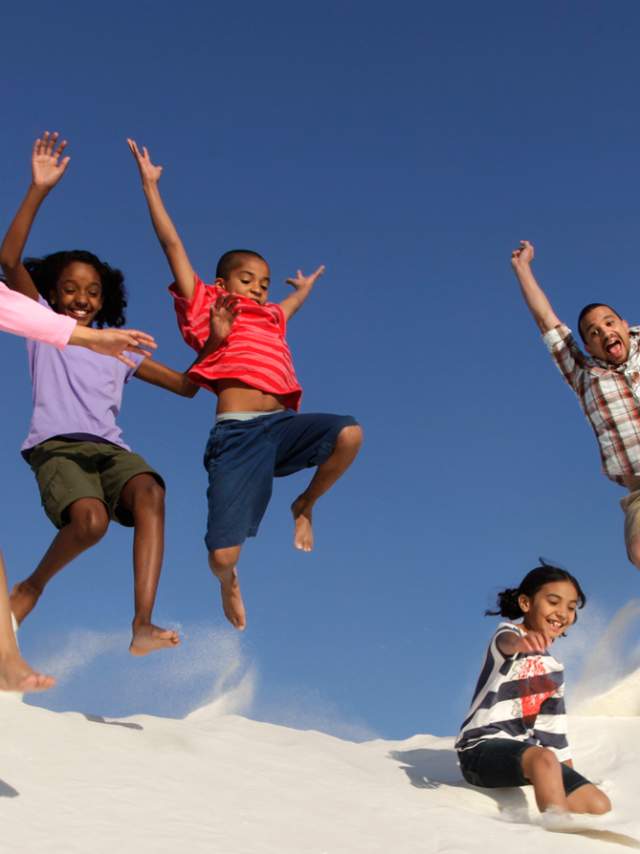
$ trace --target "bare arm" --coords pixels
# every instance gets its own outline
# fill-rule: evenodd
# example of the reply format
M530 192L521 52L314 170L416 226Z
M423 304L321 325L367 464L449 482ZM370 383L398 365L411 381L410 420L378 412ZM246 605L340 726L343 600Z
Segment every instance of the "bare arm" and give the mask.
M142 182L142 186L147 202L153 226L162 248L166 256L180 294L187 299L191 299L194 289L194 271L182 242L161 198L158 183L163 170L163 166L157 166L152 163L147 148L143 147L141 153L135 141L131 139L126 140L138 166Z
M523 297L536 323L543 334L562 323L554 311L546 295L535 278L531 268L531 263L534 257L534 248L530 241L520 241L520 247L512 252L511 259L512 266L520 284Z
M229 334L237 313L237 299L230 295L221 295L210 310L210 334L202 349L190 367L198 364L218 349L225 341ZM194 397L200 387L188 378L188 369L185 373L178 372L149 358L142 361L134 375L140 379L185 397Z
M149 383L184 397L194 397L200 388L189 379L186 372L178 372L151 358L146 358L140 364L134 376Z
M288 284L292 285L296 290L283 300L280 305L284 312L286 320L289 320L299 309L308 297L317 279L324 273L325 269L324 265L320 265L310 276L305 277L301 270L297 270L297 275L286 280Z
M523 636L510 631L506 631L498 636L496 643L498 649L505 657L509 657L518 653L533 652L543 652L551 645L553 638L542 632L528 632Z
M51 134L47 131L34 144L32 154L32 181L27 193L18 211L5 236L0 249L0 265L6 277L9 287L37 301L39 295L36 287L30 275L22 263L23 252L32 226L40 206L50 191L60 181L71 158L62 156L67 143L63 140L58 144L59 133L55 132Z

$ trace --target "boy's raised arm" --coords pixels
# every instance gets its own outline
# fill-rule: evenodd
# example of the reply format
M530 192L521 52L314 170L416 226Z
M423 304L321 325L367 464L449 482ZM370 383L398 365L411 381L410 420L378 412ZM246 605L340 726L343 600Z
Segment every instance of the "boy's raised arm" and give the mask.
M183 244L162 200L159 190L158 183L163 170L163 166L157 166L152 163L147 148L143 147L141 152L133 139L127 139L127 143L138 166L142 182L142 186L148 205L154 229L167 259L175 280L176 286L180 294L187 299L191 299L194 289L194 272Z
M544 292L533 275L531 264L534 257L534 249L533 244L525 240L520 242L520 247L512 252L511 257L512 266L520 284L521 290L526 303L536 323L543 334L557 326L561 323Z
M33 223L40 206L50 191L59 182L67 168L70 157L61 157L68 142L63 140L58 144L59 133L55 132L50 134L48 131L35 141L32 153L32 181L25 197L0 246L0 263L9 287L34 300L38 299L38 291L30 275L22 263L23 252Z
M310 276L304 276L301 270L297 270L297 275L286 280L287 284L291 285L295 288L295 292L286 297L280 304L287 320L299 309L306 300L310 293L316 280L324 273L325 269L324 265L320 265Z

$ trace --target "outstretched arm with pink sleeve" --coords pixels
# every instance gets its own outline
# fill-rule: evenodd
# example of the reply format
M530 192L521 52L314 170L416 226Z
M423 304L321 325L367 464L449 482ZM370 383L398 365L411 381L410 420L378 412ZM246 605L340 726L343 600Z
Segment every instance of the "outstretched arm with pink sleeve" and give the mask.
M30 338L62 348L68 343L76 327L76 321L70 317L53 312L19 293L10 290L4 283L0 282L0 330L5 332Z
M125 355L126 351L134 351L148 355L150 350L156 347L153 337L136 330L96 329L77 325L75 319L52 311L17 292L12 291L0 280L0 331L33 339L61 348L69 344L84 346L97 352L119 358L128 365L135 366Z

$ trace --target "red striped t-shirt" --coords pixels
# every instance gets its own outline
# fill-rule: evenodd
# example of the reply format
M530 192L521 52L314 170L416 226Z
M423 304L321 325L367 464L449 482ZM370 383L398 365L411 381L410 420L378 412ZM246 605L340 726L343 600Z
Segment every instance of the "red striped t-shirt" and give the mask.
M251 387L267 393L284 397L285 407L299 410L302 390L296 377L289 348L285 339L286 319L281 307L273 302L260 305L247 297L238 297L238 312L228 338L217 350L188 371L191 380L216 392L218 379L235 379ZM169 289L174 298L179 327L186 343L199 353L210 335L210 307L225 290L218 285L206 285L196 274L194 292L190 301L180 295L174 283Z

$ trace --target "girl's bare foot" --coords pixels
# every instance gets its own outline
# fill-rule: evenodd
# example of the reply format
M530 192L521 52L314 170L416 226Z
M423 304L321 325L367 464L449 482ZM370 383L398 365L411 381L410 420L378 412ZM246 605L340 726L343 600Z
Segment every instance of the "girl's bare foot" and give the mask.
M163 629L150 623L135 623L134 620L132 640L129 649L130 653L135 656L143 656L160 649L169 648L174 648L180 644L180 639L178 633L173 630Z
M233 569L217 571L215 573L220 582L222 603L225 615L231 624L238 630L243 631L246 627L246 614L238 580L237 571L235 567Z
M45 675L33 670L17 652L0 657L0 691L33 692L47 690L55 685L55 678Z
M42 590L34 585L28 579L15 585L10 595L10 603L11 611L20 625L36 605L41 594Z
M314 539L312 524L312 506L303 496L299 496L291 506L291 510L294 520L295 527L294 534L294 547L300 550L307 552L313 551Z

